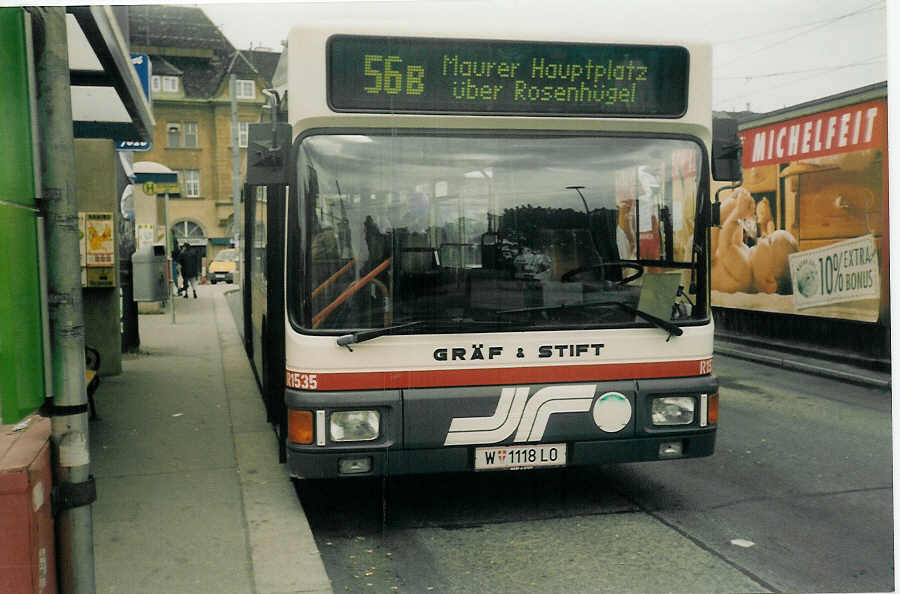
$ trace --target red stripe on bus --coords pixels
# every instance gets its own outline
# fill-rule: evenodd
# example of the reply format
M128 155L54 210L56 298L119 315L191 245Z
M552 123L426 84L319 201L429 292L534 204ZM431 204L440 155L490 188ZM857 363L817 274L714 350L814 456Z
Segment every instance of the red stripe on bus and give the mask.
M346 372L330 373L286 370L286 384L288 388L322 391L330 391L364 389L387 389L540 383L683 377L705 375L711 372L711 359L682 361L578 365L559 366L411 371Z

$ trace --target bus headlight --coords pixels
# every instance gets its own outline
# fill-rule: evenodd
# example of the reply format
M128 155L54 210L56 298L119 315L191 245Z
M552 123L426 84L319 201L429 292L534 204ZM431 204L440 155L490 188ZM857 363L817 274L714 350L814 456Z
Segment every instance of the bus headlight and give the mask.
M338 442L363 441L370 441L378 438L380 431L380 416L378 411L370 410L355 410L349 411L332 412L330 416L330 435L332 440Z
M655 398L651 401L651 419L654 426L662 426L685 425L692 423L694 419L695 409L695 398L687 396L664 396Z

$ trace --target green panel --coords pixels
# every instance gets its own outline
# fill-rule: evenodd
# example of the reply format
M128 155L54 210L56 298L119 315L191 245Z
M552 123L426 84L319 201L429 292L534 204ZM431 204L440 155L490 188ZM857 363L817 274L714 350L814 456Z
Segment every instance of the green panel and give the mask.
M13 282L0 282L0 418L2 424L14 423L35 410L43 403L44 391L43 355L36 214L30 209L0 203L0 274L0 279L11 279Z
M24 10L20 7L0 8L0 71L3 77L3 90L0 94L0 167L0 200L33 206L34 202L31 123L24 23Z
M0 8L0 71L3 75L3 91L0 95L0 211L0 423L13 423L32 412L42 404L44 395L43 355L38 254L32 152L32 139L27 68L24 11L21 7Z

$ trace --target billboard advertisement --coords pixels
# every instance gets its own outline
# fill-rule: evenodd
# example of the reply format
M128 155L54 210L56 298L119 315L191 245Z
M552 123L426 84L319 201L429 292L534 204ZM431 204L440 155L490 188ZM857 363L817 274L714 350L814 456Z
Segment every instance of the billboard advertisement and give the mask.
M742 128L744 182L738 189L722 192L721 225L712 232L712 305L718 307L869 322L884 322L889 308L887 99L867 97L855 103L849 98L841 105L823 101L821 110L808 105L799 116L788 113L784 119L767 118L761 126L748 121Z

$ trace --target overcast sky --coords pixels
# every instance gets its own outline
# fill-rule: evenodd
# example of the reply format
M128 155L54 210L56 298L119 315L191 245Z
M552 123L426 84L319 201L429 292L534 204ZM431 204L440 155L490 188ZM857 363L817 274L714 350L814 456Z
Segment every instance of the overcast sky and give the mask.
M441 10L463 15L482 15L485 3L498 7L509 17L498 21L498 30L513 30L518 22L534 18L565 40L566 29L573 23L596 23L597 32L631 30L640 35L656 31L671 38L700 39L714 44L714 109L771 111L887 79L887 12L896 22L896 0L865 0L672 0L513 0L440 2ZM278 50L291 26L300 22L304 13L320 10L325 2L306 3L246 3L201 5L234 45L241 49L262 46ZM368 17L387 14L410 15L427 0L412 0L386 10L372 2L344 2L348 15Z

